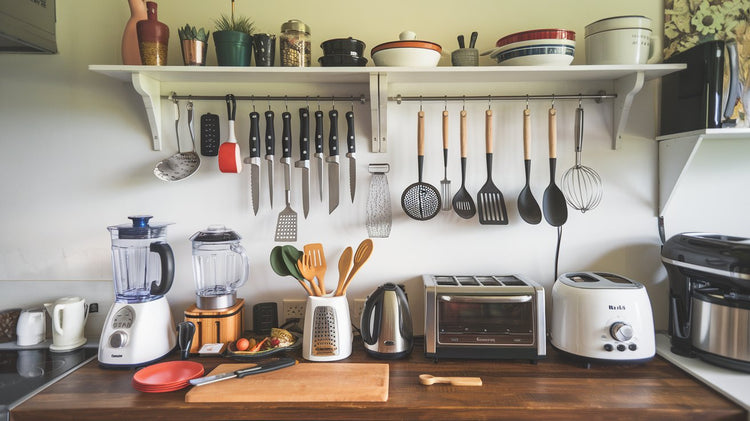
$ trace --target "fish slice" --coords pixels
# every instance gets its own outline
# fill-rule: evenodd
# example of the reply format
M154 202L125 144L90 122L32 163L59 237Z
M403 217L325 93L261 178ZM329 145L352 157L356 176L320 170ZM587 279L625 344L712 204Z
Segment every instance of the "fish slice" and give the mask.
M493 139L492 110L488 109L486 112L486 124L485 128L486 142L486 151L487 181L477 194L477 205L480 224L491 225L508 225L508 220L506 206L502 193L494 184L492 180Z
M282 133L282 156L281 163L284 169L285 195L286 207L279 213L276 228L275 241L280 242L294 242L297 238L297 213L292 209L290 204L291 196L291 114L285 111L282 115L283 128Z
M312 244L308 244L303 247L303 253L310 258L311 264L314 270L314 275L317 280L319 289L323 296L326 292L324 281L325 273L327 268L323 246L319 243L314 243Z
M227 105L228 119L228 140L220 145L218 153L218 161L220 171L226 173L240 173L242 169L242 162L240 154L240 147L237 142L235 134L236 101L233 94L227 94L225 100Z
M461 154L461 173L462 171L461 187L454 197L452 204L456 214L465 219L471 219L476 213L476 206L471 196L465 188L465 186L467 155L467 145L466 118L467 114L465 110L462 110L460 114L460 132Z

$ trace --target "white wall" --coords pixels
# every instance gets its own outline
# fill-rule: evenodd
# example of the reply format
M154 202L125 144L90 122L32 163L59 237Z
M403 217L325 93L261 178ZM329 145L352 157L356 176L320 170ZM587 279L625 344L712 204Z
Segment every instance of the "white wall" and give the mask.
M149 129L141 100L130 86L87 70L88 64L119 64L122 29L129 16L127 2L82 0L58 3L58 55L0 55L0 179L0 228L0 275L3 291L0 308L35 305L57 296L76 294L101 303L102 311L112 302L108 225L124 223L130 214L149 213L157 220L174 222L167 235L177 257L176 284L168 295L176 319L194 300L188 236L212 223L223 223L239 232L252 260L251 280L238 293L250 303L305 297L297 282L274 275L267 261L284 192L277 183L274 209L269 209L264 189L260 213L254 217L247 206L247 176L220 174L215 160L206 157L198 174L180 183L165 183L152 176L153 164L176 151L171 110L165 102L163 151L152 151ZM358 170L357 201L351 205L343 175L341 206L330 216L326 205L313 199L309 219L299 218L299 247L308 242L323 242L329 264L328 285L338 279L335 264L341 251L348 245L355 247L367 235L364 224L369 162L391 162L389 177L394 222L390 239L376 239L374 254L350 287L349 297L363 297L383 281L407 282L417 331L422 331L420 273L491 274L521 273L551 288L556 230L544 223L531 227L518 218L515 200L523 186L520 103L495 103L495 182L504 193L512 219L508 226L483 226L444 212L429 222L413 222L399 209L401 191L416 179L415 122L417 103L389 106L390 150L385 154L369 153L369 105L356 105L358 140ZM651 81L637 98L619 151L610 150L611 104L587 103L584 162L598 170L605 183L604 201L597 210L584 214L572 211L564 229L559 271L608 270L646 283L651 294L658 328L666 325L666 278L660 264L656 217L657 197L656 84ZM522 30L555 26L575 30L579 36L575 64L584 64L584 25L600 18L625 14L642 14L653 18L658 49L664 8L660 0L605 2L594 0L561 2L489 1L372 2L324 1L251 2L238 0L237 12L252 16L260 31L277 33L282 22L297 17L312 26L315 63L321 52L317 46L325 39L350 36L366 41L368 50L408 29L443 46L446 52L456 49L455 35L479 31L478 49L487 51L500 36ZM169 63L181 64L176 28L187 23L212 28L212 19L229 11L229 1L159 1L159 19L171 27ZM539 201L548 182L545 103L531 103L534 139L532 188ZM469 189L474 195L484 182L483 103L469 103L470 126ZM428 149L425 179L438 186L442 175L439 117L443 104L426 104ZM559 103L559 175L573 164L573 102ZM457 115L462 104L450 103L452 133L449 175L455 193L460 183ZM722 208L721 230L747 236L746 208ZM238 135L246 156L247 116L251 104L241 101L238 113ZM709 213L682 221L679 230L689 230L693 220L701 221L701 229L712 230L716 215ZM221 115L223 134L226 120L223 102L195 104L198 115L210 111ZM586 91L587 84L551 86L563 93ZM89 323L89 333L98 334L103 314ZM297 171L293 207L301 214ZM289 103L296 124L298 103ZM209 48L209 64L215 64L214 47ZM535 87L519 86L517 95ZM284 105L272 104L278 116ZM286 93L283 85L267 88ZM181 135L185 141L188 135L183 123Z

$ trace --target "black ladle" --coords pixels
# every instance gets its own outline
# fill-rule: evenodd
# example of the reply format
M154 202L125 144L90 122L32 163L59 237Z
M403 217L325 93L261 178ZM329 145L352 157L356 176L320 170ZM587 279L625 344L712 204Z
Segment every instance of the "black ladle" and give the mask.
M566 221L568 216L566 199L562 191L555 185L556 155L556 111L553 106L549 111L549 151L550 173L550 183L545 190L543 197L543 211L545 219L550 225L558 227L563 225Z

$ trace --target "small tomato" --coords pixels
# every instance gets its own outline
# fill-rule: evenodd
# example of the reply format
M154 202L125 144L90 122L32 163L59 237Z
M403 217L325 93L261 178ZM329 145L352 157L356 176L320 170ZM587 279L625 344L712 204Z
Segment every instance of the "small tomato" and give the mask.
M240 351L244 351L250 348L250 341L245 338L241 338L236 341L236 349Z

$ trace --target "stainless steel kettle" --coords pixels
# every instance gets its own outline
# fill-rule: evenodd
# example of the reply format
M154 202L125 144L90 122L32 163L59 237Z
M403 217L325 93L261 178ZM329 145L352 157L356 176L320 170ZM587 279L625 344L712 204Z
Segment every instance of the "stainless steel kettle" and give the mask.
M377 288L367 299L361 318L361 332L366 352L372 356L384 359L396 359L404 357L413 350L413 337L412 320L406 295L402 288L392 283L386 283Z

